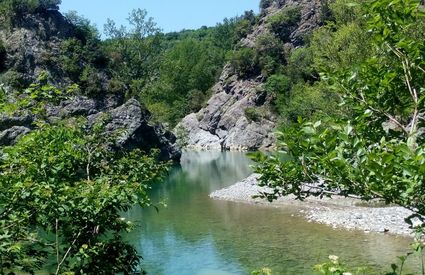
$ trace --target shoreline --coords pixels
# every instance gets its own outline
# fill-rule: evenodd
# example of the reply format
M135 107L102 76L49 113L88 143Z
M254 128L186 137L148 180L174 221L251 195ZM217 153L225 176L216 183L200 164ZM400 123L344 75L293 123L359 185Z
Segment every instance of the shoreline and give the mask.
M295 196L282 197L271 203L264 199L256 198L251 197L262 191L266 191L268 187L261 187L257 185L258 174L252 174L252 175L237 183L228 187L213 192L208 196L213 199L220 200L263 205L273 207L287 207L296 208L298 213L309 222L314 222L327 225L335 229L355 230L359 230L367 233L371 232L382 233L407 237L413 237L414 235L404 219L413 213L409 210L396 206L388 206L382 207L372 206L360 200L338 196L334 196L331 198L321 198L310 197L303 201L295 200Z

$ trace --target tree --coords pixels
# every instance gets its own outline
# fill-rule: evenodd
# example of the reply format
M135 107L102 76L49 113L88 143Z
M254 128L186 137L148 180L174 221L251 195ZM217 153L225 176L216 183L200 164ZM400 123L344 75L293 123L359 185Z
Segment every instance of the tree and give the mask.
M110 149L112 145L107 137L101 135L102 123L95 124L91 131L84 129L82 122L73 120L52 125L43 125L20 140L15 146L2 148L0 157L0 274L21 270L30 273L46 269L55 274L128 274L139 269L140 257L135 249L124 241L121 234L132 229L134 225L120 215L135 205L147 206L151 205L147 192L152 182L164 173L167 165L157 163L155 158L138 151L113 153Z
M369 18L365 30L371 30L370 51L369 56L333 75L324 75L323 80L328 80L339 93L345 105L353 111L349 116L326 122L305 122L300 119L298 124L280 134L280 147L289 159L282 162L279 157L261 158L258 170L262 175L260 179L261 185L271 187L273 191L261 194L271 200L283 195L294 194L301 200L309 196L329 196L336 194L347 196L354 195L366 200L377 198L383 199L388 203L394 203L413 210L416 216L423 220L425 213L425 147L423 134L425 106L425 49L423 32L419 34L416 26L424 24L424 11L418 1L408 0L375 0L368 4L363 12Z
M128 29L123 26L118 27L112 20L108 20L104 27L104 31L108 38L105 44L106 51L110 58L110 64L113 77L125 83L129 86L134 80L143 81L143 86L150 82L156 76L158 65L158 56L163 49L160 31L156 24L151 17L147 17L147 11L138 9L132 11L129 15L128 22L132 28ZM132 90L132 95L136 95L139 91Z

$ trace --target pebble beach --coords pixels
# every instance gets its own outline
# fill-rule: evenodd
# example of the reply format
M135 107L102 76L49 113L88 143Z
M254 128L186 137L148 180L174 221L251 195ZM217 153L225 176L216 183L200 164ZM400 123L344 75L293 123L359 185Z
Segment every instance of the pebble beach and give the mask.
M411 211L401 207L393 206L384 206L379 207L368 205L358 199L354 199L337 196L330 198L321 198L310 197L303 201L295 200L294 196L283 197L271 203L264 199L252 197L262 192L267 191L267 187L260 187L257 180L260 175L254 174L247 178L231 186L211 193L210 197L214 199L239 202L266 205L273 207L294 207L300 215L310 222L315 222L325 224L335 228L342 228L348 230L360 230L366 232L375 232L389 234L408 236L413 236L412 230L404 220L413 213Z

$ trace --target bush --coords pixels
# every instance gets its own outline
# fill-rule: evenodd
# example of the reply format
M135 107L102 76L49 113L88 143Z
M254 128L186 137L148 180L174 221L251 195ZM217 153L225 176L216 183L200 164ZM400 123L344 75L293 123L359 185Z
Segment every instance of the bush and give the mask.
M289 6L277 14L273 15L268 18L268 23L272 32L276 34L282 41L288 41L291 33L294 29L301 18L301 12L299 7L293 6Z
M259 58L259 65L261 68L261 74L266 77L274 73L280 69L285 62L284 48L281 41L274 35L269 33L258 36L256 40L255 48L258 54Z
M102 83L99 73L96 69L91 66L87 66L83 71L81 76L80 79L83 90L86 95L91 96L97 96L102 92L101 81Z
M150 206L150 200L147 194L152 184L166 172L167 164L157 163L154 156L148 156L140 151L113 153L107 145L112 141L103 134L104 126L99 123L94 125L92 132L82 130L85 121L76 124L74 120L51 125L45 125L24 137L13 147L5 147L1 153L0 166L2 172L0 180L0 207L7 215L0 215L0 233L2 237L0 274L14 274L8 270L22 271L26 274L36 274L43 268L56 270L55 274L133 274L140 271L140 257L136 249L127 243L122 236L122 232L130 232L135 226L122 215L136 205L143 206Z
M298 48L292 51L288 59L288 64L286 70L286 74L291 78L293 82L303 81L308 82L313 82L319 79L319 78L316 72L313 68L312 63L313 65L313 54L311 48Z
M244 110L245 117L250 121L258 122L261 118L261 116L260 114L255 107L249 107Z
M117 94L127 90L125 83L120 80L116 78L112 78L108 83L107 90L107 92L113 94Z
M62 42L61 47L61 51L62 53L59 58L60 62L60 65L66 74L68 74L72 80L77 81L80 76L82 72L82 65L83 45L79 40L72 38L73 39L68 39Z
M319 120L332 117L342 116L341 112L341 108L338 107L339 99L336 93L330 91L327 86L320 83L312 86L304 83L299 83L292 88L290 92L290 97L281 95L278 98L279 110L283 117L288 122L297 122L298 118L300 117L307 120Z
M283 95L288 96L288 94L292 86L290 78L284 75L283 75L278 74L270 76L267 80L267 81L264 86L267 93L274 96Z
M205 103L209 98L211 94L211 90L208 90L205 92L195 89L190 91L189 91L186 97L187 97L188 106L190 110L190 112L197 112L203 107Z
M12 87L17 89L24 88L26 83L25 84L24 76L23 74L12 70L9 70L0 76L0 84L4 84L4 85Z
M259 72L259 65L257 52L254 49L245 47L235 51L231 53L230 57L228 58L232 66L238 74L242 77L247 78L252 75Z

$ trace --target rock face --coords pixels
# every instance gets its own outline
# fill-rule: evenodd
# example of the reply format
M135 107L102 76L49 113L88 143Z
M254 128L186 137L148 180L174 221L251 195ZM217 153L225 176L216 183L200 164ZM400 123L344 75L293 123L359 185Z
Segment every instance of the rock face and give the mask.
M160 125L153 125L149 123L151 115L147 109L141 106L141 105L136 99L131 99L124 104L114 109L97 113L88 117L89 124L92 124L102 116L106 115L106 122L105 131L109 134L118 134L116 140L116 144L119 148L130 149L141 148L147 151L156 148L160 150L160 158L164 160L170 159L173 160L179 160L181 156L180 150L175 146L176 142L176 139L174 135L167 131Z
M262 95L256 92L261 83L258 79L244 80L239 80L236 76L231 74L231 69L228 65L224 70L219 81L213 88L214 94L208 102L206 107L196 114L191 114L184 118L178 126L176 131L182 133L189 147L196 149L219 150L254 150L260 148L269 148L273 143L273 137L272 133L276 119L273 114L269 112L267 116L260 117L256 122L246 117L245 110L249 108L258 108L265 105L265 100Z
M271 106L272 99L261 89L264 79L262 75L253 76L248 79L243 78L233 71L230 65L226 65L218 82L213 88L213 94L206 106L197 113L193 113L187 116L177 125L175 132L179 137L180 143L185 144L188 148L204 150L245 150L268 149L273 147L275 140L273 132L277 122L277 117L273 112ZM301 13L301 18L297 25L291 33L289 38L290 42L286 43L284 47L290 50L303 44L304 37L320 24L320 0L276 0L268 7L262 11L259 23L248 36L239 43L244 47L254 47L259 36L270 32L267 22L267 18L289 6L298 6ZM261 115L250 116L249 112L254 112Z
M61 119L79 116L86 117L89 124L93 122L103 114L107 116L108 120L105 129L106 133L119 137L116 141L116 147L120 149L130 149L139 148L146 151L153 149L160 149L160 159L180 160L181 153L176 144L176 138L171 132L167 131L160 125L154 125L149 122L151 115L138 101L131 99L125 102L124 95L125 91L108 94L104 88L109 81L107 74L100 69L96 72L100 75L98 85L104 93L91 98L86 96L75 95L64 100L58 104L47 103L46 112L42 116L32 114L27 110L21 110L12 115L0 114L0 146L14 144L23 135L28 133L35 128L34 122L38 120L53 122ZM33 82L43 70L49 73L49 82L57 87L62 88L72 83L71 78L59 65L51 61L53 57L58 56L61 52L61 46L65 39L78 38L78 33L75 27L56 10L46 10L30 14L25 14L14 19L13 29L0 29L0 41L5 47L6 51L5 60L1 60L0 75L9 73L18 74L25 81L24 86ZM21 95L8 95L9 101L13 102ZM8 88L4 87L7 94Z
M241 41L242 45L250 47L254 47L256 38L270 31L267 27L267 19L271 16L284 9L289 6L299 7L301 14L301 18L296 27L289 37L289 42L287 46L292 47L297 47L303 45L304 37L310 33L321 24L321 0L275 0L266 8L262 10L259 25Z
M31 125L35 119L32 115L28 114L17 116L9 116L2 114L4 115L0 115L0 146L13 144L17 141L19 137L30 132Z
M51 10L32 14L26 14L21 17L14 18L14 30L0 29L0 41L2 41L7 51L7 57L5 63L5 67L9 70L19 73L26 83L31 83L41 71L45 70L51 74L56 86L63 86L69 84L69 80L66 74L62 71L58 65L50 62L50 57L57 56L60 54L61 46L63 40L74 37L76 35L74 26L67 21L58 11Z
M171 132L167 131L160 125L154 125L149 122L151 115L147 109L143 107L137 100L131 99L122 104L122 99L112 98L106 98L102 100L91 99L83 96L77 96L62 102L57 106L47 106L46 111L47 121L53 122L60 119L78 116L83 116L87 117L89 126L91 125L103 116L107 118L105 124L105 132L113 137L118 136L116 139L116 145L117 149L133 149L138 148L148 151L155 148L160 150L160 158L163 160L171 160L178 161L181 156L181 151L176 145L176 138ZM0 115L0 146L15 144L19 137L28 133L34 128L33 123L37 116L28 114L23 116L14 116Z
M19 137L28 133L32 130L28 128L23 126L12 126L12 127L1 132L0 133L0 146L8 145L12 145L16 143Z

